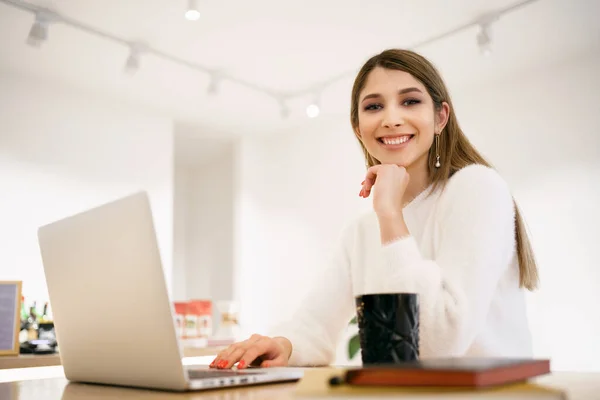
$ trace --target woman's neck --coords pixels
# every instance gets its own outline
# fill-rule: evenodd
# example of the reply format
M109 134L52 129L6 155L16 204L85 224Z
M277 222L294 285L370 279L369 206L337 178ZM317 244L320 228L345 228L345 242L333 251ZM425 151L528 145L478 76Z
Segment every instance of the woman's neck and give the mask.
M409 182L404 194L403 201L403 206L405 206L413 200L429 186L430 182L430 178L428 169L427 164L423 165L420 165L408 168L407 171L410 177Z

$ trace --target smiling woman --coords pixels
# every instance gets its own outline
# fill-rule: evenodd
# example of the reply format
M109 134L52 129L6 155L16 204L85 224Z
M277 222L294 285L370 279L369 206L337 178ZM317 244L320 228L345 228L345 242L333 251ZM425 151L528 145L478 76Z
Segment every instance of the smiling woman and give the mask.
M361 97L357 113L358 126L354 126L356 134L367 153L381 164L392 164L404 167L413 178L413 183L408 189L409 197L425 188L417 186L426 184L428 152L433 143L447 122L449 106L445 102L437 109L433 106L433 102L423 84L406 71L390 69L377 66L373 69L363 84L362 92L367 94ZM420 178L421 182L414 178Z
M381 164L399 165L405 169L410 179L403 197L405 203L413 199L430 185L434 188L445 185L456 172L469 165L491 166L469 141L460 127L447 89L438 71L428 60L415 52L404 50L387 50L367 61L358 74L353 87L351 103L351 124L362 148L368 168ZM529 289L536 288L538 277L536 264L519 209L515 204L515 235L521 285ZM360 195L367 195L374 182L368 180Z
M522 221L506 183L470 143L459 126L446 86L434 66L422 56L411 51L394 49L385 51L369 59L357 75L352 92L350 121L365 155L367 171L359 194L365 198L372 197L374 212L357 218L344 230L341 241L330 265L315 282L301 308L291 320L273 330L274 337L255 335L222 351L213 362L212 367L228 368L239 362L238 369L254 363L263 366L304 365L321 365L331 363L340 333L354 314L355 297L371 293L417 293L419 299L420 357L529 357L533 353L525 305L525 289L533 290L537 283L537 269Z

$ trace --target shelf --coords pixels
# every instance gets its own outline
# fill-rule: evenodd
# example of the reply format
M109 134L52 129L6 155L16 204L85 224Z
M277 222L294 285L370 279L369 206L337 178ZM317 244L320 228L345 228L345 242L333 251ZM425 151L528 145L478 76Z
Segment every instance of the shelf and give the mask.
M38 355L24 354L23 355L13 356L0 356L0 370L5 369L25 368L36 367L54 366L61 365L61 362L59 354Z
M17 356L0 356L0 370L5 369L27 368L36 367L56 366L61 365L60 355L57 352L56 354L38 355L25 354ZM184 348L184 357L198 357L215 355L225 347L223 346L216 347L188 347Z

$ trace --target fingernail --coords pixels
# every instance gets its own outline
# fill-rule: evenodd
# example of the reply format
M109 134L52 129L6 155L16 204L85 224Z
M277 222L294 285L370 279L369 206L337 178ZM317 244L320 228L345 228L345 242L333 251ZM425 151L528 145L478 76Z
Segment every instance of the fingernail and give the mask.
M238 368L243 368L241 369L245 368L246 365L245 361L242 360L242 362L241 360L238 364Z
M229 365L229 361L225 360L223 362L222 360L220 364L218 364L222 367L220 368L226 368L227 366L228 363Z
M365 184L365 180L364 179L361 183L361 185L364 185Z

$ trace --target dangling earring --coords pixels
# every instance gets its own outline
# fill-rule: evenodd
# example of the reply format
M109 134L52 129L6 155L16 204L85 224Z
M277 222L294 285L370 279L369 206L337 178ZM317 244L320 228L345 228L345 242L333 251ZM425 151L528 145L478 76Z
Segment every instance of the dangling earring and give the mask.
M435 168L439 168L441 167L439 151L439 135L440 135L439 133L435 135L436 156Z

